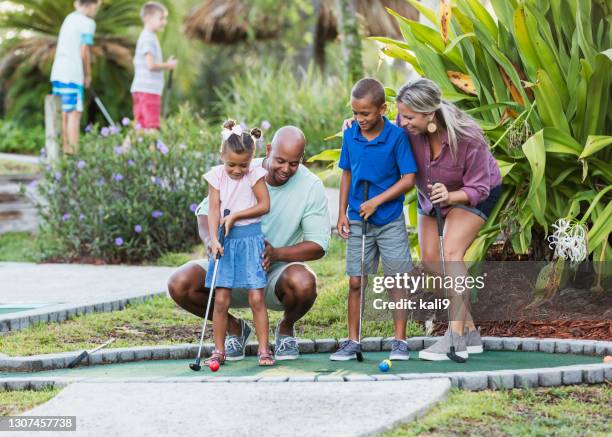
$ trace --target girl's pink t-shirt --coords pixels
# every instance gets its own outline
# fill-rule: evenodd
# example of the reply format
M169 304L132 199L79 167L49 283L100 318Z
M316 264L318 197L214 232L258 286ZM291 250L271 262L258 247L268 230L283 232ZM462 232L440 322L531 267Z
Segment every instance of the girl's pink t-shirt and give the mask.
M205 178L211 186L220 191L220 211L222 216L224 210L228 208L232 214L250 208L258 203L252 188L259 180L267 175L267 171L262 166L251 166L248 173L239 180L232 179L226 172L223 165L219 165L212 168L205 174ZM260 222L262 217L239 220L234 224L237 226L242 226L254 223Z

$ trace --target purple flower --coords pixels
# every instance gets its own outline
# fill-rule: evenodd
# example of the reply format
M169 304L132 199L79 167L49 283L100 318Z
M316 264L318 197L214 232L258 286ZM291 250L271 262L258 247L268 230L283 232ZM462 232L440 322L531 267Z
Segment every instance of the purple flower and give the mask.
M154 210L151 215L152 215L153 218L158 218L162 216L163 216L163 212L162 212L158 210Z
M28 185L28 188L31 189L35 189L37 187L38 183L38 181L36 180L31 181Z
M81 213L79 216L79 221L83 221L85 219L85 215Z
M132 166L136 163L131 159L128 160L128 165L131 166Z
M190 206L190 210L193 212L195 212L197 208L198 205L196 203L192 203Z
M79 169L83 169L86 165L85 161L81 160L79 160L77 164L77 168Z
M122 125L124 126L128 126L130 122L130 119L126 117L122 117L124 118L121 120Z
M54 177L56 181L60 181L61 180L61 176L62 176L60 172L55 172Z
M110 133L112 134L116 134L120 132L120 128L116 126L111 126L110 129Z
M103 127L100 132L100 133L103 137L107 137L110 133L110 129L107 127Z
M142 231L143 230L141 225L137 224L136 226L135 224L134 231L137 233L141 233Z
M268 120L264 120L262 123L262 129L264 130L268 130L271 126L270 122Z
M142 126L138 121L135 126L135 127L137 130L141 130L142 128Z
M113 174L113 180L117 182L121 182L119 181L123 180L123 176L120 174Z
M179 148L183 150L187 148L187 147L184 143L180 143L182 144L179 144Z
M158 177L151 176L151 180L153 184L161 186L163 185L162 180Z
M46 157L46 148L42 147L44 148L41 148L40 152L40 156L44 157L45 155Z
M65 222L68 221L71 217L72 216L68 213L66 213L62 216L62 220Z
M122 246L124 244L124 240L120 237L117 237L115 240L115 245L118 246Z
M117 155L122 155L125 151L125 150L122 146L118 146L114 148L114 153Z
M85 128L85 132L88 133L90 133L92 131L93 127L91 123L89 123Z
M162 154L166 155L169 151L168 147L160 140L158 138L157 143L157 148Z

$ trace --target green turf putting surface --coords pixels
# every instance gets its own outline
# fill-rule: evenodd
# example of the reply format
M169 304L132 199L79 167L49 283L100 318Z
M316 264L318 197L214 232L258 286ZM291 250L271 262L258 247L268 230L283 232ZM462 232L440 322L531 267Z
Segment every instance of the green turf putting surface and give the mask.
M465 364L458 364L450 361L432 362L418 360L418 352L412 352L410 361L395 361L389 373L426 373L483 371L554 367L581 364L601 363L601 357L564 354L552 354L536 352L488 351L482 354L473 354ZM216 374L203 365L201 373L217 376L290 376L372 374L379 372L378 363L388 357L388 352L364 352L364 362L351 361L341 362L333 362L329 360L329 354L304 354L296 361L282 361L271 367L259 367L255 357L248 357L241 361L225 363ZM159 361L143 361L119 364L100 365L31 373L0 373L0 377L27 375L45 377L55 376L88 377L173 377L194 376L198 374L187 367L194 360L161 360Z

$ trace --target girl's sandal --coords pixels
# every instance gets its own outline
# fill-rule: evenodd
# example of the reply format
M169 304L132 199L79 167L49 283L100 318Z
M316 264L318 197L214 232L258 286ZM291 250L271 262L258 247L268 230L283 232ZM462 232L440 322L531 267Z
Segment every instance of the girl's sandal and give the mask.
M225 353L218 350L214 350L209 358L203 361L205 365L210 365L211 360L212 361L217 361L222 366L225 362L226 356L225 358Z
M258 354L259 366L273 366L275 363L275 361L272 354L270 350L259 351Z

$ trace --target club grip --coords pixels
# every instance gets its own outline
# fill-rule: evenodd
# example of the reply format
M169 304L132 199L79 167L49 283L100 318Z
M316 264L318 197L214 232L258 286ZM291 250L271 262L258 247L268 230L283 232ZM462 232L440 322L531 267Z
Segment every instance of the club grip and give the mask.
M442 218L441 209L439 204L434 204L435 213L436 215L436 219L438 231L438 234L441 238L443 235L443 225Z
M366 202L369 198L369 183L368 181L364 181L364 202ZM368 221L365 217L363 221L362 232L362 236L365 236L367 233L367 225Z
M219 226L218 235L218 241L223 248L225 236L225 227L226 226L223 225ZM223 215L224 218L230 214L230 210L229 209L225 209ZM220 255L221 254L217 253L216 258L219 259Z
M87 351L84 351L80 354L68 364L68 368L72 368L79 364L83 359L87 357L88 353Z

